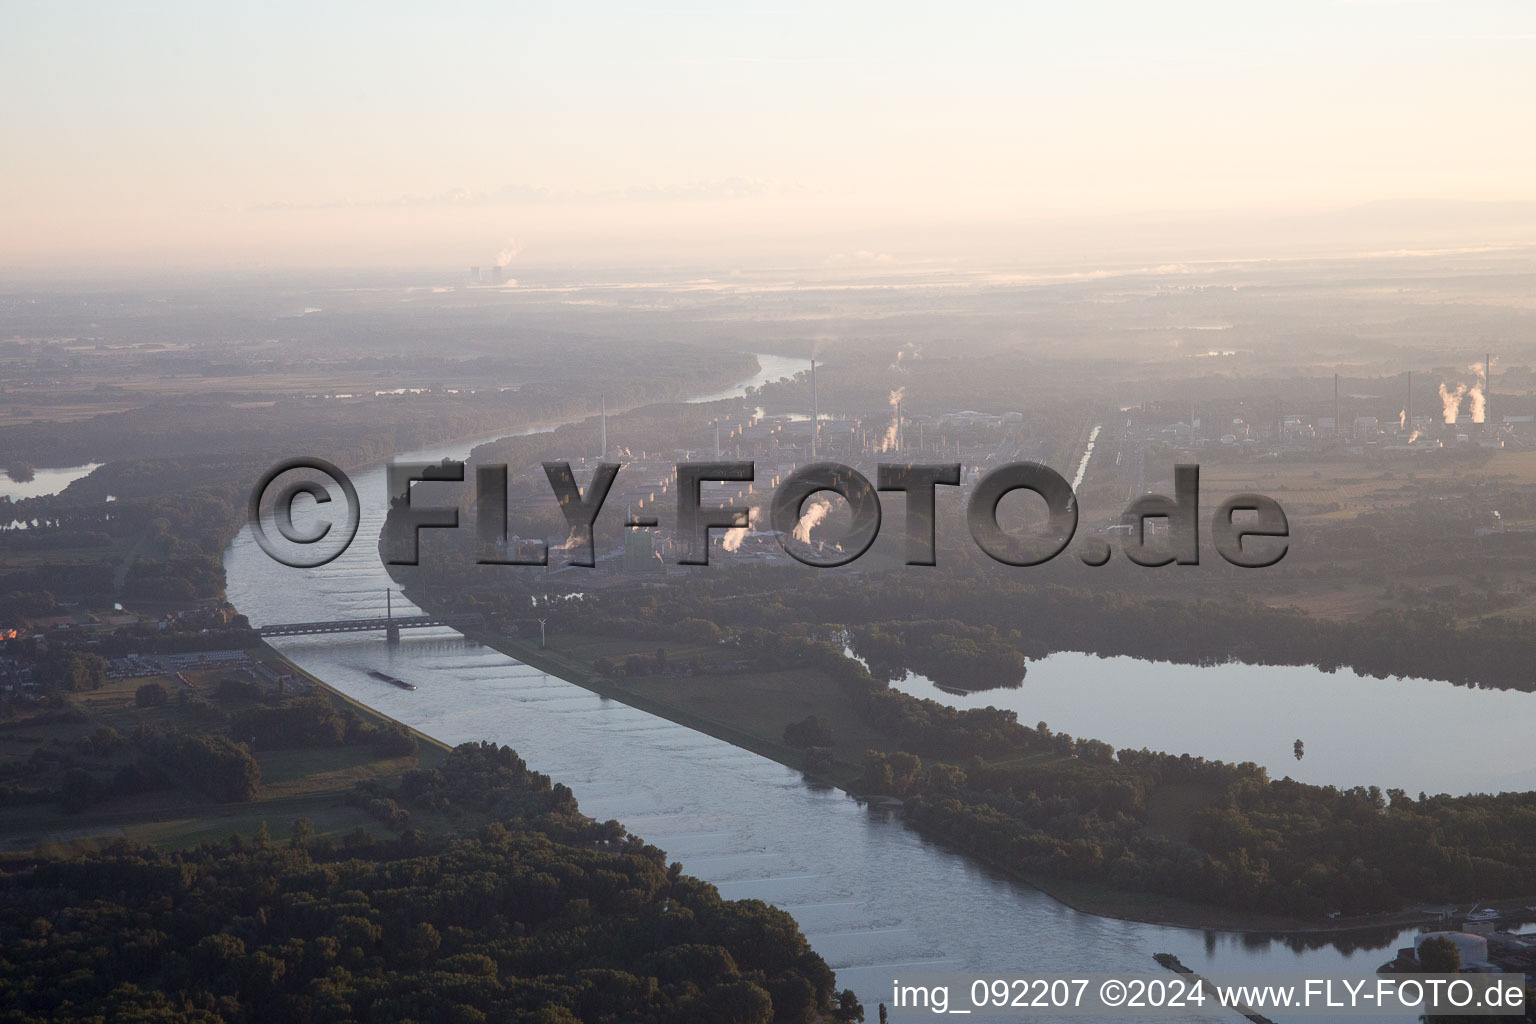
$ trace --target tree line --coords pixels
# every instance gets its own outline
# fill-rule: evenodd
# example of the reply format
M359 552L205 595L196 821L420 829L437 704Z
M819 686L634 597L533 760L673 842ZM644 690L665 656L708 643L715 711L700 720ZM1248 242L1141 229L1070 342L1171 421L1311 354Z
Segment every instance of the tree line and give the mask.
M266 829L172 853L118 843L103 851L72 858L0 861L0 1021L27 1024L44 1021L348 1022L499 1021L557 1024L631 1021L727 1024L863 1020L852 993L836 994L833 975L787 914L758 901L729 901L615 823L584 819L566 791L528 769L508 748L473 743L450 753L440 779L420 778L403 787L404 799L440 791L443 798L492 802L500 816L465 834L433 836L410 830L390 840L355 832L339 845L315 838L308 821L295 821L286 841L274 840Z

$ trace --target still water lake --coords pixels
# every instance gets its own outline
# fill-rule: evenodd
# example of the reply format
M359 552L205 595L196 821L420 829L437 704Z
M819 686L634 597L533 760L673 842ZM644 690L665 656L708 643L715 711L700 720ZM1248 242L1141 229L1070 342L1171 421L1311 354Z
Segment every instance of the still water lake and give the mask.
M1119 748L1146 748L1234 762L1251 761L1266 766L1271 776L1325 785L1400 788L1413 795L1536 790L1536 695L1511 691L1472 689L1424 679L1375 679L1344 670L1329 674L1312 667L1233 665L1202 667L1064 652L1031 663L1021 686L957 694L914 674L892 685L903 692L961 708L993 706L1014 711L1024 725L1045 721L1054 731L1106 741ZM1298 761L1292 751L1297 738L1304 742L1304 757Z
M74 467L36 469L32 480L25 482L13 481L4 471L4 466L0 466L0 497L9 497L14 500L44 496L58 493L76 480L84 478L102 464L93 463Z

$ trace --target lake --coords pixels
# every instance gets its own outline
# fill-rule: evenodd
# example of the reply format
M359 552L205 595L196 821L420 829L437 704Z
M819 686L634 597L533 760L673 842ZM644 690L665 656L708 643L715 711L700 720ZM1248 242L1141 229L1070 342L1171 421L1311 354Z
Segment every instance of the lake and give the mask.
M0 465L0 497L9 497L13 500L46 496L60 492L76 480L84 478L102 464L93 463L74 467L35 469L33 480L25 482L13 481L4 471L4 467Z
M1054 731L1105 741L1116 746L1186 753L1232 762L1251 761L1265 766L1272 777L1343 787L1375 785L1419 794L1526 791L1536 788L1536 695L1512 691L1473 689L1425 679L1374 679L1345 669L1330 674L1311 667L1232 664L1204 667L1063 652L1030 663L1021 687L960 693L947 692L923 676L911 675L892 686L913 696L932 698L955 708L995 707L1015 711L1024 725L1045 721ZM1304 757L1294 758L1295 740L1303 740Z

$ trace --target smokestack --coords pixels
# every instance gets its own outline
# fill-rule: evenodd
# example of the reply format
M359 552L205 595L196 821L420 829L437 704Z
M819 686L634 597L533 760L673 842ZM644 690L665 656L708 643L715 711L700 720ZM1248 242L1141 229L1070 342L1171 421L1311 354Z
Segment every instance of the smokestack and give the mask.
M1493 424L1491 400L1492 394L1491 359L1491 352L1485 355L1484 393L1485 397L1484 412L1484 424Z
M817 455L817 438L819 431L819 420L817 400L816 367L816 362L813 355L811 359L812 420L811 446L810 451L811 458L814 462Z
M895 409L894 413L896 430L895 451L899 453L902 449L903 435L901 417L901 404L899 400L895 403Z
M1339 436L1341 427L1339 391L1339 374L1336 373L1334 381L1335 415L1335 437Z
M1406 428L1411 431L1414 430L1413 405L1412 374L1411 370L1407 373L1408 380L1406 410Z
M721 455L720 432L720 426L718 421L715 426L715 456L718 461Z
M606 459L607 443L606 418L606 395L600 397L601 405L600 417L601 421L601 448L600 459Z

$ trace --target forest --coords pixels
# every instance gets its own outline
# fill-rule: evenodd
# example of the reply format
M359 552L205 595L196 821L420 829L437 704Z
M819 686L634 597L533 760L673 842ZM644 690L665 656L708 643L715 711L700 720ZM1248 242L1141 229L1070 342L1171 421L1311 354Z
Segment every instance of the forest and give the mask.
M338 843L316 838L307 820L296 820L275 838L264 823L253 833L170 852L119 843L72 859L13 857L0 862L0 1021L297 1022L524 1021L539 1024L622 1021L752 1024L864 1019L852 993L836 994L832 972L810 948L789 915L757 901L729 901L614 822L599 823L580 815L569 790L532 771L507 747L471 743L453 750L441 767L407 775L393 795L409 806L451 803L484 824L434 836L410 829L386 840L358 831Z

